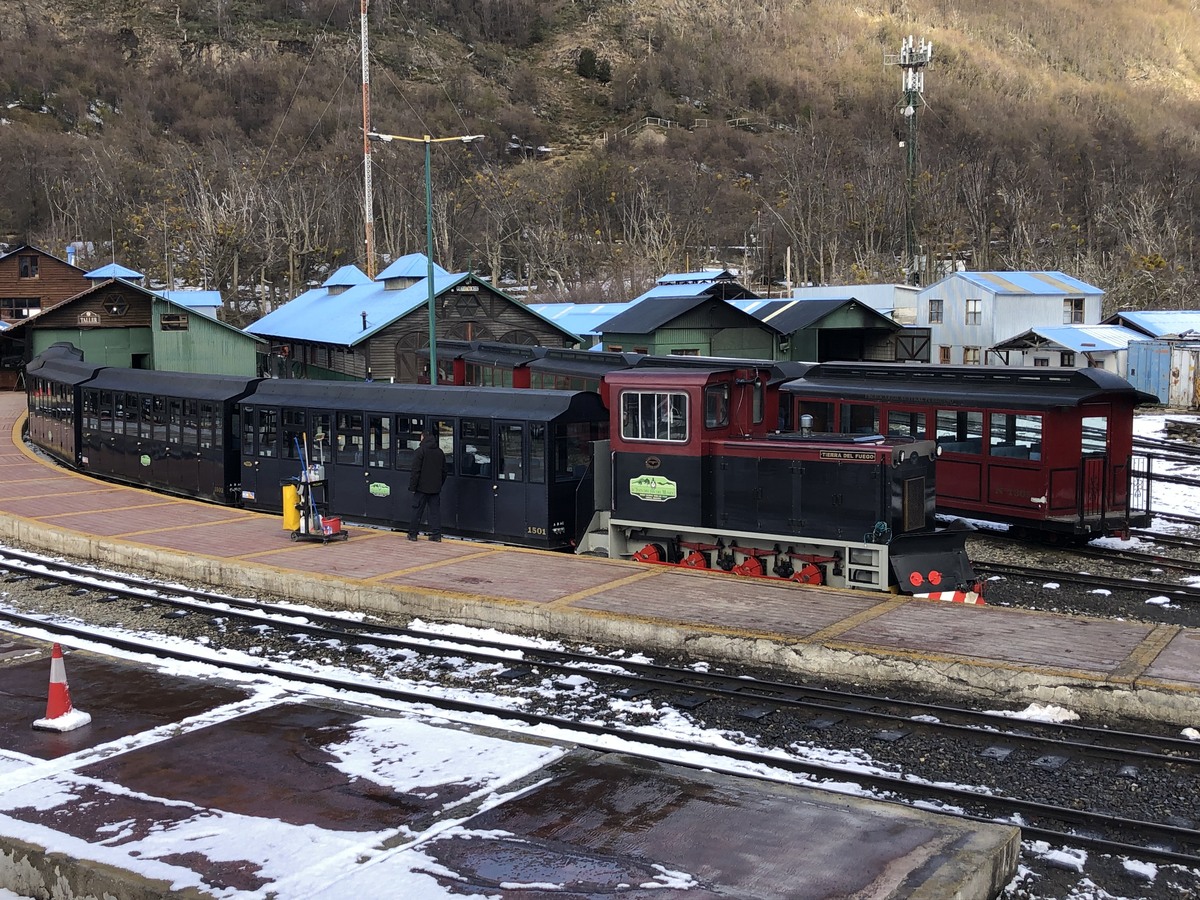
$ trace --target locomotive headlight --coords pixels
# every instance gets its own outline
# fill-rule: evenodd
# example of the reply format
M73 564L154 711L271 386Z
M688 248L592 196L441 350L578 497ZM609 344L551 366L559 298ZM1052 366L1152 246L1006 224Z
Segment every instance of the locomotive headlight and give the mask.
M905 461L905 454L903 450L899 450L897 453L897 462L901 464Z
M942 454L942 450L943 448L939 445L937 445L935 452L935 456L939 458Z

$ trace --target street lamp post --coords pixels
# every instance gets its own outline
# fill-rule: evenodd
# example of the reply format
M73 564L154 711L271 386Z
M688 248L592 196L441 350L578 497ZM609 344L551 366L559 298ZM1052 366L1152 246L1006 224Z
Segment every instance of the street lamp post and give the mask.
M426 206L428 314L429 345L430 357L430 383L436 385L438 380L436 341L436 305L434 281L432 214L431 151L431 143L451 142L470 143L482 140L484 135L468 135L438 138L434 138L427 134L419 138L373 132L368 132L367 139L384 142L401 141L417 143L423 143L425 147L425 196Z

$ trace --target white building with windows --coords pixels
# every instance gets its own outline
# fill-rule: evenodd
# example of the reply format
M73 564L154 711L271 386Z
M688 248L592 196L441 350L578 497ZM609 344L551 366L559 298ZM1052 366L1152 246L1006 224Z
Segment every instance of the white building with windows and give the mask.
M957 272L921 290L917 298L915 324L929 327L931 338L931 362L945 364L1023 365L1023 355L993 349L998 344L1037 326L1099 325L1104 291L1061 272Z

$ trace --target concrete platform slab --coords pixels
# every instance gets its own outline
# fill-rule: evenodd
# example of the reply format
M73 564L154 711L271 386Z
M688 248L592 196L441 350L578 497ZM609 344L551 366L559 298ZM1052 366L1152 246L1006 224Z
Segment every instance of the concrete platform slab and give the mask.
M46 686L45 659L6 665L4 687L16 701L0 710L0 886L29 891L38 877L112 896L451 897L473 892L500 897L594 898L612 895L640 898L912 897L989 897L1012 876L1020 841L1017 828L970 823L850 797L583 749L401 713L385 714L307 698L285 699L265 684L223 688L206 679L165 675L87 653L71 653L68 677L86 688L94 723L64 736L34 732L18 720Z

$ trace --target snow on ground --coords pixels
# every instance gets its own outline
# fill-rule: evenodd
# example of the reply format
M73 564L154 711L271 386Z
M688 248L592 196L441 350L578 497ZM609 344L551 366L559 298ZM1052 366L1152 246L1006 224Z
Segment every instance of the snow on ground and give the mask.
M442 822L428 833L332 832L204 809L175 827L144 837L137 859L126 844L113 864L136 868L149 877L168 877L182 887L195 877L187 869L156 860L182 844L214 859L244 857L246 847L261 847L271 856L266 871L277 878L260 891L224 891L221 896L231 898L265 898L269 892L299 890L309 896L338 896L337 872L355 868L353 891L360 896L417 896L434 900L463 897L442 887L435 876L439 865L420 848L429 841L470 834L469 821ZM505 801L505 788L560 755L571 735L539 732L549 745L510 742L468 730L445 728L449 717L437 713L436 722L424 711L398 704L391 715L364 718L334 750L338 767L350 779L364 779L398 791L441 784L468 784L486 805ZM653 733L687 739L703 735L715 745L748 748L754 741L743 733L705 733L686 715L642 701L609 700L616 714L650 721ZM66 793L79 789L66 770L45 778L33 775L45 762L0 758L0 802L9 807L23 789L29 789L29 802L48 803L49 784ZM71 840L0 814L0 830L10 836L45 845L59 840L67 851L93 856L104 849ZM1154 492L1152 506L1156 512L1194 515L1200 512L1200 489L1176 486ZM833 762L856 770L882 772L865 751L835 752L808 746L792 748L796 757ZM1082 851L1026 841L1026 851L1072 871L1083 872L1087 857ZM1005 715L1042 721L1070 721L1079 717L1071 710L1035 704L1025 710ZM496 632L418 623L432 638L496 637ZM661 874L648 887L686 889L697 885L689 874L657 867ZM1164 437L1165 415L1138 416L1135 433L1146 437ZM1113 896L1083 877L1072 894L1072 900L1099 900ZM1125 860L1125 871L1149 883L1155 879L1157 867L1135 860ZM743 774L795 781L794 777L759 765L743 765ZM257 698L248 703L277 701L277 691L261 678L255 679ZM201 663L169 667L179 675L206 675ZM591 682L576 677L562 688L586 692ZM822 787L869 796L850 782ZM476 718L472 724L511 729L511 724ZM1168 533L1180 527L1157 519L1152 527ZM0 888L0 900L20 900L20 896ZM453 697L454 690L439 686L436 692ZM1200 738L1200 732L1188 727L1183 734ZM621 750L620 742L609 742L609 749ZM1128 546L1133 542L1094 542ZM1170 417L1200 421L1200 416ZM563 886L537 885L544 891ZM312 895L313 884L326 884ZM202 716L193 725L203 728Z

